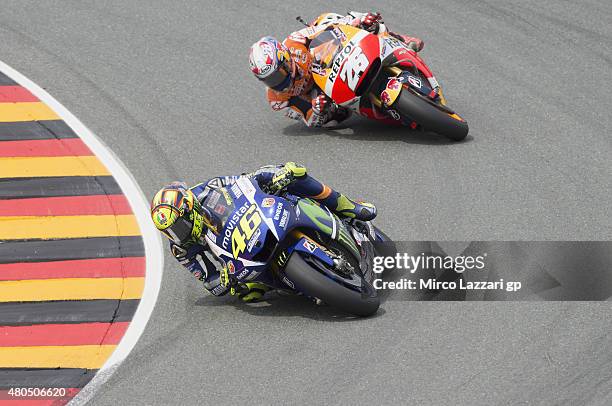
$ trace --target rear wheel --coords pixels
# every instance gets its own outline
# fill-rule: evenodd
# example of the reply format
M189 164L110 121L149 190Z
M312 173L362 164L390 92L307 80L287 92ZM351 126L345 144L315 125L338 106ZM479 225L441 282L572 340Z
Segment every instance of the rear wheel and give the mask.
M456 114L449 111L444 107L438 106L432 101L406 87L405 86L396 102L393 104L392 108L398 110L404 115L411 118L418 123L423 126L425 130L434 132L444 136L454 141L461 141L467 136L469 129L467 122Z
M337 276L351 282L361 279L361 293L326 275L319 268L327 265L317 262L309 262L297 252L293 252L285 268L285 274L295 285L296 289L311 297L317 298L330 305L347 313L363 317L372 315L377 312L380 302L376 291L371 283L361 278L359 274L345 275L335 272ZM359 264L355 261L350 265L359 273Z

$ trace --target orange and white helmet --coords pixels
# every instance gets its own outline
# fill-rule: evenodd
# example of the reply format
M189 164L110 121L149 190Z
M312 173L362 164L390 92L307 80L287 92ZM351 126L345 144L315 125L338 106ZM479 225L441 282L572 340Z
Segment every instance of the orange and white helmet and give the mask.
M273 37L264 37L251 46L249 59L251 71L261 81L268 87L277 91L283 91L289 88L293 84L293 80L296 74L296 66L287 47Z

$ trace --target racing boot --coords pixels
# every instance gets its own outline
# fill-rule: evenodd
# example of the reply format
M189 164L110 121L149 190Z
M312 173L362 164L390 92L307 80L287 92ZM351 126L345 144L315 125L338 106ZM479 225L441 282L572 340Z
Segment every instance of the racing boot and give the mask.
M293 162L287 162L284 166L278 169L272 180L272 189L279 189L279 186L286 188L289 192L298 196L307 197L316 200L329 209L341 216L364 221L368 221L374 219L377 215L375 206L369 203L353 201L344 195L334 190L313 177L308 175L306 168Z
M353 201L342 194L338 193L336 208L332 210L344 217L352 218L363 221L369 221L374 219L377 214L376 208L373 204L362 201Z
M245 282L241 287L238 292L238 296L240 300L246 303L250 303L260 301L263 297L267 291L269 291L271 288L264 284L256 282Z
M424 47L424 43L420 38L407 36L405 35L389 32L389 35L407 44L409 48L410 48L416 52L420 52Z

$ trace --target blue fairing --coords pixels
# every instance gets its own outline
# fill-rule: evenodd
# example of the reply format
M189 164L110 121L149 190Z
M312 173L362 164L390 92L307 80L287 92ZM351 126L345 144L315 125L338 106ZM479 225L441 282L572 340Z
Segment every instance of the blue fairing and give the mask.
M226 265L230 273L242 282L256 281L279 287L280 281L273 278L270 272L266 272L272 259L272 253L280 241L284 241L294 228L318 228L309 217L301 214L298 205L298 198L290 195L283 197L266 194L261 190L256 182L245 177L240 179L231 187L219 189L217 195L212 194L203 202L203 206L208 210L220 226L218 233L209 232L205 235L211 248ZM286 249L287 255L296 250L315 257L329 265L333 264L332 259L320 248L307 246L302 238ZM328 221L331 227L331 217Z

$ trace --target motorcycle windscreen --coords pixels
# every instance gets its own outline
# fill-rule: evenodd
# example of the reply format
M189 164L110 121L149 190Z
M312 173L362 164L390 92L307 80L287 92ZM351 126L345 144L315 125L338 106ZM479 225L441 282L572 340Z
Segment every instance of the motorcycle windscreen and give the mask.
M223 228L229 217L235 210L235 205L233 199L226 188L220 188L211 191L202 202L203 214L205 218L209 223L209 227L217 236Z
M342 42L334 30L325 30L318 34L311 42L309 46L310 51L313 56L313 62L318 65L322 70L330 67L335 57L342 48Z

